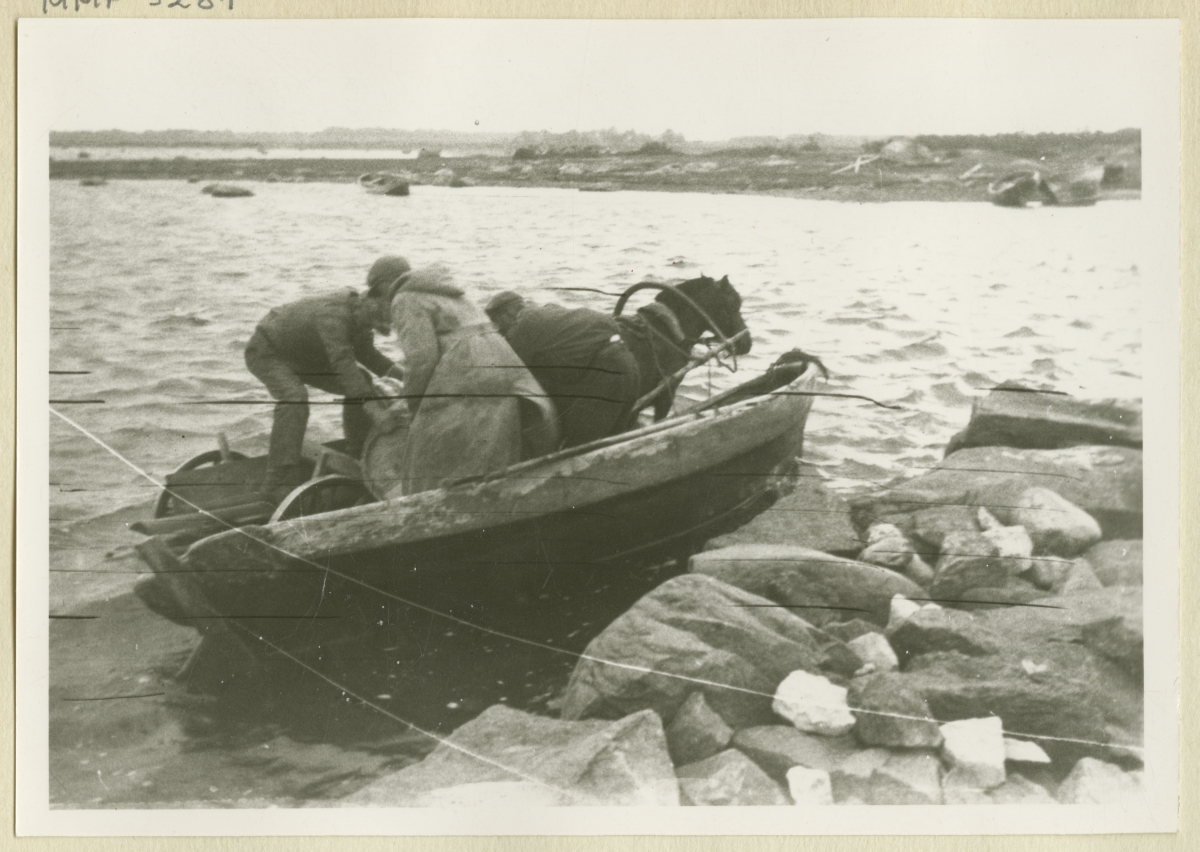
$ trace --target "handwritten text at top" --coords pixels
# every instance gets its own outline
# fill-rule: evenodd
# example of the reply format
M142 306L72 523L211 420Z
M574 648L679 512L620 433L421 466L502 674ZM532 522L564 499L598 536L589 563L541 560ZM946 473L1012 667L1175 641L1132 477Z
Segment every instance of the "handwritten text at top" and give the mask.
M194 8L207 11L216 9L232 11L234 7L234 0L123 0L125 8L139 6L187 9ZM72 9L77 12L84 8L109 9L122 0L42 0L43 13L47 15L50 9L60 8L67 12Z

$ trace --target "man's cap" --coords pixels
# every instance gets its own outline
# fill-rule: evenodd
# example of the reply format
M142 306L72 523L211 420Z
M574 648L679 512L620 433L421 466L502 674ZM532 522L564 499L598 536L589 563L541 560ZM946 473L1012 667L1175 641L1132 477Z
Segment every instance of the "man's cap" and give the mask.
M399 278L410 271L411 267L407 260L400 256L389 255L380 257L372 265L367 276L368 296L390 298L393 294Z
M487 304L485 309L489 316L507 307L514 305L524 304L525 299L514 291L503 291L491 298Z

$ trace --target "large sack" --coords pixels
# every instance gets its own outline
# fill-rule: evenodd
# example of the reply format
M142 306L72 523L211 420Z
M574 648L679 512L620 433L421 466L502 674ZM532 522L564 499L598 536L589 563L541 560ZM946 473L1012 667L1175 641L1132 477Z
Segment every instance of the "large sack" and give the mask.
M852 674L861 661L842 643L775 603L702 574L688 574L669 580L643 597L591 642L573 672L564 695L562 710L563 719L618 718L645 708L653 709L665 720L671 720L689 693L701 689L708 704L734 729L775 721L770 707L776 687L791 671L802 670L834 676Z
M792 612L815 625L861 618L879 625L886 625L891 598L897 594L912 598L924 597L924 590L911 580L895 572L879 566L842 558L804 547L780 545L741 544L721 549L703 552L691 557L689 571L707 575L787 607Z
M376 781L341 802L350 806L450 805L475 802L485 804L510 801L514 804L632 805L679 805L679 793L660 718L647 710L616 721L566 722L528 714L497 704L452 733L446 743L440 744L422 761Z
M988 447L960 450L942 461L932 471L878 494L851 500L851 520L862 534L873 523L893 523L910 536L915 534L916 513L936 506L959 505L990 508L1008 506L1030 486L1049 488L1097 520L1105 538L1142 538L1142 451L1123 447L1082 446L1055 450L1041 450Z
M1142 448L1142 406L1140 400L1079 400L1065 395L999 388L974 402L968 427L952 438L946 449L947 456L962 449L985 446L1001 446L1036 449L1053 449L1084 445L1112 445Z

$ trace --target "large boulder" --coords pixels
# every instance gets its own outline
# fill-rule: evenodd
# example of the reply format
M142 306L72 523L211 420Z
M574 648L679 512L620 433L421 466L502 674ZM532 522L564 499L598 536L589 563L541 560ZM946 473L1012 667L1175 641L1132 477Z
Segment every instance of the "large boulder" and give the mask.
M937 651L954 651L973 656L997 653L1005 646L1002 636L989 628L982 620L968 613L940 607L923 607L897 623L888 632L888 638L902 665L920 655Z
M913 534L915 513L934 507L952 505L990 508L1006 504L1028 487L1038 486L1052 490L1097 520L1105 538L1142 538L1142 458L1140 450L1111 446L1080 446L1063 449L1043 450L984 447L961 450L943 460L932 471L883 492L851 500L851 520L861 533L874 523L893 523L908 534Z
M979 532L953 532L945 535L930 590L935 599L948 600L958 599L967 590L983 587L1004 587L1011 573L1008 561L1000 556L1000 550L994 542Z
M1057 793L1058 801L1065 804L1118 804L1133 797L1142 795L1142 786L1138 775L1123 771L1120 767L1108 762L1086 757L1079 760L1059 787Z
M615 721L566 722L529 714L497 704L453 732L422 761L376 781L342 801L351 806L393 806L505 801L527 804L679 805L679 791L659 716L646 710Z
M682 803L686 805L709 806L755 806L791 804L791 800L779 785L743 753L735 749L728 749L705 760L679 767L677 773Z
M849 676L861 662L843 643L820 631L785 608L704 574L689 574L670 579L640 599L590 643L573 672L564 695L561 713L564 719L617 718L648 707L669 721L691 692L702 689L707 703L734 729L774 721L770 703L777 686L790 672L801 670Z
M926 700L935 718L944 721L999 716L1006 730L1015 734L1051 737L1039 743L1053 759L1075 759L1081 756L1109 752L1105 744L1119 741L1136 745L1142 729L1142 689L1121 667L1074 643L1045 642L1040 648L1028 649L1025 653L970 657L954 652L930 653L912 660L902 676L906 685Z
M862 543L849 518L849 506L843 498L825 488L817 468L801 463L794 491L780 498L770 507L738 530L710 540L704 549L718 549L741 544L764 544L800 546L834 554L851 555L861 550Z
M911 598L924 596L922 588L904 576L881 567L838 557L808 548L792 546L743 544L717 550L702 552L692 557L689 571L710 576L787 607L795 614L816 625L857 617L885 625L891 599L897 593Z
M974 402L968 427L952 438L946 449L946 455L971 447L998 446L1035 449L1053 449L1085 445L1112 445L1142 448L1142 406L1140 400L1078 400L1062 394L1042 392L1015 387L1000 387Z

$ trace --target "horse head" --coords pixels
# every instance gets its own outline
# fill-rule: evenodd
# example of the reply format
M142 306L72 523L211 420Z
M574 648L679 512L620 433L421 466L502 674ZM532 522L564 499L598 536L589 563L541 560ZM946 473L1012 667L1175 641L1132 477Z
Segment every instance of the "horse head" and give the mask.
M685 281L675 286L675 291L665 290L659 293L655 300L671 309L678 319L688 340L698 340L707 331L717 332L729 339L747 329L741 313L742 298L729 281L727 275L718 280L702 275L697 278ZM750 351L752 343L750 334L740 337L734 347L736 354L745 355Z

